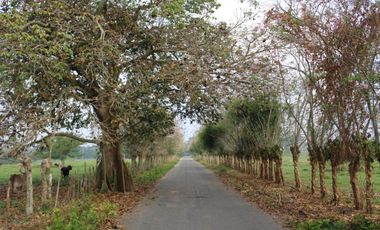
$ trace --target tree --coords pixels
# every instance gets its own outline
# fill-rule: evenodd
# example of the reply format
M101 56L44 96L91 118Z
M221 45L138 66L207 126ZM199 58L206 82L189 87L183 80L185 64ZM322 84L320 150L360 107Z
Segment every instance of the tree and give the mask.
M249 98L237 99L229 104L227 111L222 120L215 124L205 126L197 136L197 142L193 143L192 151L204 152L225 157L228 153L232 159L232 167L236 167L234 162L238 162L238 169L246 171L248 164L252 159L260 163L260 178L274 181L279 184L283 185L284 181L281 167L282 163L282 148L280 145L281 123L281 105L276 99L276 95L263 95L254 99Z
M221 142L222 138L223 138L226 131L223 125L217 124L209 124L211 125L207 125L200 131L199 135L199 139L201 147L206 153L211 154L219 154L224 152L223 149L223 145Z
M76 157L80 154L79 153L77 149L82 143L80 141L66 137L63 137L60 136L56 137L50 138L49 143L49 149L48 149L44 151L38 151L33 155L40 157L46 158L59 159L63 162L67 157ZM50 150L51 148L51 152L50 154Z
M0 23L0 34L1 92L5 102L13 109L3 113L1 120L8 123L9 129L18 133L19 139L29 139L17 142L19 147L32 143L42 133L47 131L48 135L63 135L55 132L63 128L70 130L91 124L97 127L101 133L98 139L87 139L68 135L74 139L99 144L102 158L98 167L97 179L99 187L121 191L130 191L133 187L132 179L120 152L120 146L128 129L127 125L135 109L139 108L141 101L155 99L159 106L168 108L183 116L189 116L195 119L212 119L216 114L214 108L217 103L217 77L225 72L229 56L229 45L232 41L226 28L212 25L208 21L211 12L216 8L217 4L215 0L137 1L55 0L51 1L10 1L1 8ZM115 186L111 185L112 175L116 175Z
M373 105L378 103L377 100L368 100L375 93L372 76L376 71L376 58L378 51L379 8L377 4L368 0L363 0L354 2L340 1L317 1L310 2L306 1L288 1L287 4L280 5L268 13L269 18L279 30L283 39L301 48L308 60L312 62L316 68L315 75L311 76L309 85L310 95L314 95L312 99L320 106L323 116L324 123L328 127L332 125L338 134L343 151L347 152L349 164L350 180L352 186L355 208L360 210L361 206L360 190L357 175L363 153L363 148L359 147L362 140L370 129L368 123L372 122L373 132L377 140L378 133L377 126L377 115L373 114ZM320 167L320 171L323 171L325 157L322 151L321 144L309 146L318 160ZM308 128L311 135L313 135L313 128Z
M158 139L164 137L173 132L173 129L175 125L174 118L175 115L169 110L165 108L159 107L154 103L150 102L143 107L142 105L138 112L137 110L133 116L134 117L138 117L138 119L130 120L130 123L128 125L129 129L125 135L125 140L126 150L128 154L131 158L133 170L141 170L141 165L143 158L143 154L147 147L148 146ZM139 159L139 163L137 166L137 156Z

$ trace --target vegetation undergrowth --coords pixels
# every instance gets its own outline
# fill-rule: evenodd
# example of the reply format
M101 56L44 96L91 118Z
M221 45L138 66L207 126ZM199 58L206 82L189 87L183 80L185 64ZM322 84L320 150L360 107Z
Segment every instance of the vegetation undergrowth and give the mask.
M97 194L90 197L86 197L74 202L64 209L57 209L52 217L50 226L46 229L51 230L80 230L103 229L117 229L121 228L116 218L122 215L127 211L132 209L144 196L154 184L156 182L176 165L178 159L170 161L146 171L136 177L136 191L140 191L140 196L133 195L129 193L123 194ZM98 203L100 199L102 202Z
M155 167L150 170L146 171L141 174L137 176L136 181L137 183L141 183L143 184L155 182L163 176L176 165L177 161L178 160L174 161L173 161L165 163L163 165Z
M327 219L313 220L297 223L295 224L295 228L298 230L322 230L320 229L327 230L379 230L380 228L380 223L370 220L365 217L361 215L357 215L350 221L344 221L333 219Z
M98 229L104 224L107 219L116 217L117 213L117 205L108 201L102 201L101 203L97 204L91 201L89 197L85 197L74 202L70 205L70 209L64 211L61 209L55 209L50 226L46 229L51 230L87 230Z
M176 165L178 158L174 158L174 160L156 166L139 174L134 178L136 183L134 192L121 193L113 192L102 194L98 193L92 194L87 194L78 199L64 200L60 201L58 207L54 210L48 206L39 208L35 215L29 218L19 215L8 220L0 218L0 224L5 223L12 229L33 229L64 230L82 230L105 229L123 229L123 227L119 222L118 218L132 209L138 204L150 190L156 182ZM0 214L4 212L5 208L5 203L0 201ZM21 213L23 212L24 204L17 206L15 203L11 206L15 208L19 207ZM18 199L13 202L19 202ZM65 191L65 187L61 188Z

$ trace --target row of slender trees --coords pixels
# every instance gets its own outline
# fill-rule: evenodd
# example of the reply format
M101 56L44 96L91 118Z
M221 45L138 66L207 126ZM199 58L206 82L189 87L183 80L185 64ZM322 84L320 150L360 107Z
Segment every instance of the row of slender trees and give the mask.
M266 95L255 99L249 98L235 100L229 105L225 114L222 120L215 124L205 126L200 132L196 140L191 147L191 151L201 153L210 154L219 157L218 161L235 168L236 167L252 174L260 178L274 181L278 184L283 185L284 183L282 168L282 154L283 150L281 146L281 107L277 97L270 95Z
M242 88L243 96L249 95L250 100L255 101L260 99L266 92L275 95L280 106L280 126L283 131L278 131L277 136L260 128L237 122L233 123L235 128L228 131L226 136L235 136L228 141L222 141L224 147L226 143L234 143L235 150L222 148L211 151L205 144L203 150L208 152L229 153L240 157L249 156L259 156L261 160L276 155L273 149L281 146L279 139L286 139L290 144L289 148L293 157L295 181L295 188L300 190L301 184L298 162L302 149L308 152L311 170L310 187L313 194L319 190L321 198L325 198L327 194L325 178L327 164L331 164L333 203L338 204L340 197L338 185L338 167L343 164L347 164L355 209L363 209L363 197L365 197L366 212L372 212L372 201L373 196L372 175L373 163L380 158L380 144L378 123L380 99L379 50L380 8L378 3L369 0L349 1L324 1L320 0L306 1L287 0L278 3L266 13L264 24L252 32L252 40L243 39L247 46L256 47L255 58L251 64L255 70L255 75L239 77L238 82L243 84ZM204 128L199 135L199 140L207 141L207 136L217 137L209 131L215 130L218 125ZM364 192L360 185L358 174L362 167L366 176ZM262 141L257 141L254 132L249 134L244 127L250 127L262 135ZM278 141L268 145L264 141L267 134ZM228 108L226 118L235 110ZM254 114L250 114L254 120L260 121ZM248 143L256 145L250 148ZM246 149L249 154L242 154ZM274 115L266 115L267 119ZM239 97L239 91L234 94ZM246 121L240 117L239 121ZM271 121L274 125L278 121ZM257 112L261 109L255 108Z
M267 26L272 28L270 33L278 43L274 57L276 70L282 82L283 101L287 108L287 115L292 132L292 139L291 150L295 167L296 187L300 187L297 167L301 144L306 143L312 172L311 183L311 192L315 193L317 189L317 172L319 172L319 187L321 198L326 197L327 193L325 179L326 163L330 162L332 170L332 179L333 202L339 203L339 194L337 182L337 166L347 162L355 209L363 209L362 192L358 178L359 171L362 165L366 174L365 185L366 212L372 212L372 202L373 190L371 178L373 161L379 156L379 131L378 127L379 87L379 21L380 9L378 3L362 0L354 2L338 1L287 1L278 5L267 13Z

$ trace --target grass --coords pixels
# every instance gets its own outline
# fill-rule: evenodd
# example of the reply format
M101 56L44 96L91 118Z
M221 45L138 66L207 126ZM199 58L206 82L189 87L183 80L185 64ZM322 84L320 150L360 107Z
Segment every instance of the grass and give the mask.
M86 194L78 199L70 197L69 201L64 200L60 201L58 209L53 210L52 205L35 209L35 216L28 218L23 217L24 207L23 198L12 200L11 210L16 212L12 214L12 219L7 222L12 226L16 227L13 229L46 229L47 226L50 230L61 229L77 229L81 230L94 229L114 229L114 226L118 226L120 219L116 217L124 214L125 210L129 210L135 206L148 192L153 187L155 183L176 165L178 158L176 158L171 161L157 166L134 177L136 184L136 188L135 192L125 193L114 193L112 192L104 194L97 193L93 194ZM84 170L84 162L86 162L88 167L95 166L95 160L66 160L65 165L72 165L77 175L81 175ZM10 174L18 172L18 164L1 165L1 182L6 183ZM39 171L40 162L33 162L33 176L35 181L40 181L40 176ZM5 202L0 200L0 230L2 222L1 218L5 210ZM60 175L59 169L54 166L53 175L56 180Z
M78 230L99 229L103 226L107 219L116 217L117 213L117 205L108 201L92 202L88 197L84 197L77 200L71 204L69 209L64 212L60 209L55 210L50 224L47 228L47 230L70 230L74 229Z
M308 160L308 156L305 154L300 156L299 163L299 169L301 182L304 189L309 189L310 185L311 172L311 168ZM340 170L338 174L338 187L341 192L345 195L349 195L351 191L351 187L349 179L348 166L347 164L340 166ZM372 181L373 185L373 189L375 194L373 202L380 205L380 166L378 162L374 162L373 165ZM285 154L283 157L283 169L284 179L286 183L290 184L294 184L294 172L292 159L291 155ZM329 193L333 192L332 191L331 186L332 181L331 176L331 169L329 161L326 166L325 179L326 186ZM358 176L361 187L364 191L365 185L365 176L363 167L360 171ZM319 183L319 176L317 176L317 183Z
M146 183L152 182L158 179L167 173L170 169L174 167L177 161L172 161L166 163L161 166L154 167L153 169L147 171L140 175L136 177L137 182ZM84 164L86 161L87 169L88 171L90 167L96 167L96 159L88 159L84 160L80 159L69 159L65 161L65 165L70 165L74 168L69 174L75 176L80 176L84 174ZM8 184L8 180L11 174L19 174L20 164L5 164L0 166L0 185ZM33 183L39 184L41 180L40 177L40 161L35 161L32 165ZM57 166L53 166L51 170L53 176L53 180L57 180L60 175L60 170Z
M155 167L150 170L144 172L140 175L137 176L136 181L138 183L143 183L143 184L147 183L151 183L156 181L163 176L175 166L177 162L177 160L175 161L173 161L165 163L163 165Z
M74 168L73 169L70 173L70 175L75 175L79 176L83 174L84 172L84 164L86 161L87 169L88 171L90 167L94 167L96 164L96 160L94 159L88 159L84 160L80 159L67 159L69 160L65 160L65 165L70 165ZM7 184L10 176L12 174L20 174L19 170L21 166L20 164L4 164L0 166L0 185ZM38 184L41 180L40 179L40 165L41 161L35 161L32 165L33 182ZM60 175L60 169L56 166L52 166L52 167L51 171L53 176L53 180L57 180ZM57 161L53 161L53 163L55 162L59 162Z

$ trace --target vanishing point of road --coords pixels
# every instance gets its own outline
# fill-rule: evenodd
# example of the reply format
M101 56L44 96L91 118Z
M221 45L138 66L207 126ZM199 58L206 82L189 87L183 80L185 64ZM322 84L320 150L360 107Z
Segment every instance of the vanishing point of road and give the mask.
M237 194L227 189L216 177L213 173L189 157L183 157L174 169L169 172L160 182L153 193L146 198L134 211L125 218L124 223L127 230L275 230L282 228L271 217L265 214L248 203Z

